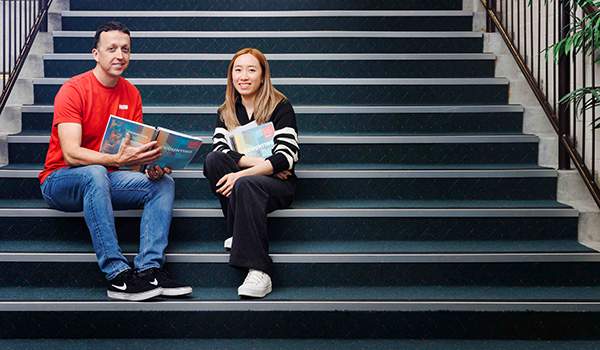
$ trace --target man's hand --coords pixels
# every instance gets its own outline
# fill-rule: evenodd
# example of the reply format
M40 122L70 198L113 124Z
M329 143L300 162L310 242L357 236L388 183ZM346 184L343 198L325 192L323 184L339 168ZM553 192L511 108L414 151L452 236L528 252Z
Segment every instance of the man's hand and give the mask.
M82 147L82 128L81 124L73 123L61 123L57 125L59 140L65 162L69 166L103 165L109 167L117 167L126 166L133 167L154 162L161 154L161 147L150 150L150 148L155 146L156 142L154 141L136 148L130 144L131 136L127 134L117 154L113 154L103 153Z
M233 173L229 173L224 176L218 181L216 185L218 188L216 192L226 197L230 197L232 191L235 183L239 178L244 176L239 172L235 172Z
M128 133L123 141L117 154L116 155L116 163L120 166L133 166L151 163L155 161L161 154L162 147L151 149L151 148L156 145L157 141L152 141L139 147L135 147L130 144L131 135Z
M165 167L164 169L157 165L153 165L155 166L151 166L147 167L146 172L145 171L147 177L151 180L156 181L154 180L158 180L164 176L164 174L169 174L169 176L172 172L171 168Z

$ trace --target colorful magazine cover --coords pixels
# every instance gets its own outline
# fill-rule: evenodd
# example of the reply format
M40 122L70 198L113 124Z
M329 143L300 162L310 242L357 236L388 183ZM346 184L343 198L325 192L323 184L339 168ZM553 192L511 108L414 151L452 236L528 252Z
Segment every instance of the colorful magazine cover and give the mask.
M255 121L253 125L250 123L233 131L229 135L232 147L236 151L250 157L269 158L272 154L272 149L274 146L274 127L272 121L258 126Z
M100 150L103 153L116 154L119 150L128 132L131 136L130 145L138 147L151 141L157 140L157 147L162 146L161 156L152 165L166 166L172 169L182 169L186 167L196 154L203 141L202 139L160 127L155 127L125 119L112 115L109 119L101 145ZM147 165L143 165L139 171L145 171Z
M112 115L110 116L101 145L100 152L105 153L114 154L118 153L122 142L125 138L128 132L131 136L130 144L137 147L152 141L155 136L156 128L140 123L122 118Z
M162 147L161 156L154 162L150 165L159 165L161 168L168 167L172 169L181 169L186 167L196 154L202 143L202 139L163 128L159 127L159 132L156 139L157 143L157 147Z

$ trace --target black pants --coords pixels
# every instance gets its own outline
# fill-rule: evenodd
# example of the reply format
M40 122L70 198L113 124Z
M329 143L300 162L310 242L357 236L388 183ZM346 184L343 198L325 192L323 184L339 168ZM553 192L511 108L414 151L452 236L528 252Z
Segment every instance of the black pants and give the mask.
M233 236L233 243L230 256L230 265L236 267L259 270L271 275L273 266L269 253L267 214L278 209L286 208L291 204L296 187L296 178L292 177L287 180L282 180L272 176L260 175L246 176L238 179L235 183L229 198L216 193L216 184L224 175L242 170L226 153L217 151L208 154L204 163L204 175L209 181L212 190L218 197L227 222L228 230Z

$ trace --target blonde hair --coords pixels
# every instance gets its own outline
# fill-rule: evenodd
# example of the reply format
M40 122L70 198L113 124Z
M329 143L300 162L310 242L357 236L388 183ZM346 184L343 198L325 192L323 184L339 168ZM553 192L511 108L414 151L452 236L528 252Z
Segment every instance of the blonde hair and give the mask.
M275 89L271 82L269 66L266 58L259 50L252 48L246 48L237 52L231 60L228 71L225 102L219 108L220 119L225 123L228 130L231 131L241 125L237 118L235 104L238 99L242 99L240 95L233 85L232 74L235 60L240 56L246 54L250 54L256 58L260 64L262 72L262 83L257 91L254 104L254 118L258 125L268 122L269 119L278 103L286 98L282 93Z

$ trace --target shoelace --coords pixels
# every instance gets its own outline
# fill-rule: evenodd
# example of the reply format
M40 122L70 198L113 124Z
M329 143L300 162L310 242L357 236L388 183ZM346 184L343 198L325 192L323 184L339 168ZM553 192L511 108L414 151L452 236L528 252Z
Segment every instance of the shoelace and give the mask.
M246 283L258 285L263 281L264 277L264 273L260 271L256 270L251 270L247 276L244 282L245 285Z
M124 274L123 276L126 281L132 286L140 286L147 283L147 282L143 280L132 271L134 270L127 270Z

